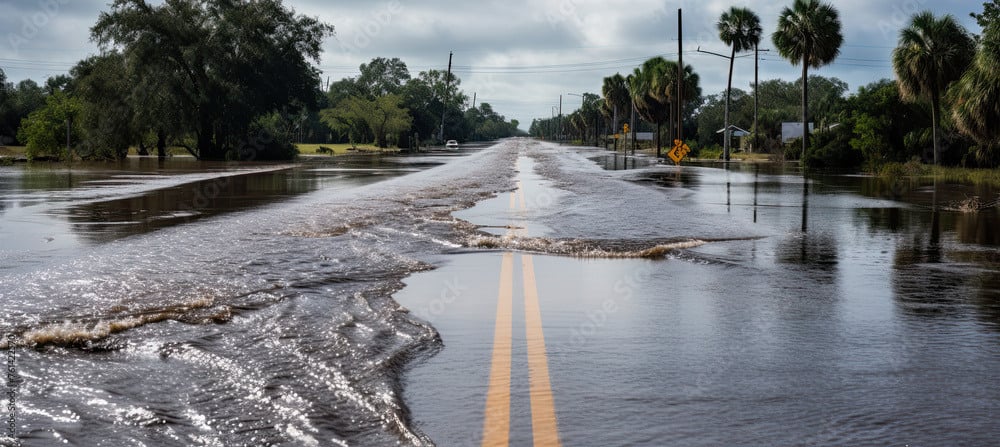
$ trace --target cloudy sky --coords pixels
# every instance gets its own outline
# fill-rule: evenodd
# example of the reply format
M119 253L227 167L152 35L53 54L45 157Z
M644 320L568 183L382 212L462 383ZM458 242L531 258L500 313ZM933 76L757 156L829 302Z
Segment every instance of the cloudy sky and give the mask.
M700 74L705 94L721 92L725 87L728 59L702 53L698 49L729 54L715 32L715 21L730 6L748 6L761 17L766 36L760 48L773 48L770 37L782 8L792 0L764 1L703 0L477 0L352 0L348 1L284 0L297 12L322 19L335 26L337 35L327 41L320 67L331 80L355 76L358 65L375 57L400 57L414 74L427 69L446 69L449 50L455 53L453 71L462 81L462 89L471 97L475 92L479 103L488 102L500 113L519 120L526 129L533 118L549 116L562 94L564 114L579 107L581 92L600 92L603 77L619 72L626 74L652 56L677 57L677 9L684 9L684 60ZM98 51L88 34L100 11L108 9L108 0L0 0L0 66L12 82L31 77L40 82L49 76L67 72L75 62ZM836 62L813 73L841 78L853 89L878 79L892 77L889 56L900 29L915 11L931 10L938 14L951 13L973 33L981 31L968 13L982 10L983 0L934 1L930 0L832 0L840 12L846 41ZM761 79L797 79L800 72L772 51L761 56ZM733 86L745 88L753 81L753 57L737 59Z

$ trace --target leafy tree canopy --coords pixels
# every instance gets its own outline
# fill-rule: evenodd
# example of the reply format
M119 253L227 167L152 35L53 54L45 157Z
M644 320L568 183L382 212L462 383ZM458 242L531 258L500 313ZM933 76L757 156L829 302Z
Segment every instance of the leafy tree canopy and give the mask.
M106 51L121 49L141 85L173 88L167 93L176 100L180 124L197 138L194 146L187 145L192 153L204 159L222 159L229 153L244 156L241 150L252 137L250 132L258 118L290 106L315 104L314 91L319 84L318 71L309 62L319 60L324 38L333 33L333 28L317 19L298 15L279 0L221 1L173 0L154 5L142 0L115 0L92 29L92 37Z

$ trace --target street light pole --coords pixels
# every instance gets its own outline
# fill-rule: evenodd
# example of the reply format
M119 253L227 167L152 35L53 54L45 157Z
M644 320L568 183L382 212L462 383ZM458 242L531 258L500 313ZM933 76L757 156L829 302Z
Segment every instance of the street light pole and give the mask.
M556 121L556 106L551 106L551 118L549 123L550 137L552 140L556 140L555 133L557 130L554 125Z

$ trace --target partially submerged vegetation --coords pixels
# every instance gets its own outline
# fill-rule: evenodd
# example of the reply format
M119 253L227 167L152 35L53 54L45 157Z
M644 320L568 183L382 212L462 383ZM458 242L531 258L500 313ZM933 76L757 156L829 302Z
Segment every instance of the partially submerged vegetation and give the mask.
M137 0L114 0L91 29L91 38L100 45L101 53L78 62L67 75L53 76L42 85L29 80L11 84L0 69L0 144L24 144L28 159L61 159L67 156L67 144L76 158L113 161L135 154L169 156L172 147L204 160L255 160L290 159L299 154L293 142L324 145L353 144L363 151L371 141L383 151L390 146L408 148L436 141L444 118L446 139L471 140L500 138L518 134L516 119L509 121L486 103L471 108L456 76L432 69L412 78L402 60L377 57L360 67L361 75L335 82L324 92L317 67L325 39L333 35L333 27L316 18L299 15L278 0L246 2L183 0L149 3Z
M102 53L79 62L68 75L52 76L42 86L28 79L12 85L0 70L0 144L25 144L27 158L65 157L67 140L76 156L89 159L120 159L132 153L167 156L172 146L203 159L252 160L293 158L303 148L307 153L338 153L337 145L412 148L444 139L490 140L519 134L517 120L508 120L486 103L470 105L459 78L440 69L411 74L402 59L377 57L359 67L359 75L333 82L323 91L316 66L324 40L334 29L314 18L297 15L280 0L230 2L179 0L151 6L137 0L115 0L92 28L91 37L101 45ZM604 78L600 94L583 93L580 109L569 115L533 120L530 133L536 137L610 145L627 121L634 131L649 132L658 156L682 133L697 158L717 159L715 148L737 143L718 131L731 125L748 130L732 153L745 152L774 160L797 161L812 169L860 169L877 174L914 158L940 165L990 168L1000 165L1000 25L1000 0L985 3L982 12L973 14L984 31L974 36L953 18L920 11L902 28L891 61L897 79L874 81L851 94L845 81L808 74L810 69L835 61L843 44L840 15L834 5L812 0L796 0L780 14L777 27L769 36L778 54L802 69L802 76L794 81L763 80L748 92L735 88L703 97L696 67L660 57L651 58L626 76L617 74ZM734 8L719 17L719 41L730 47L730 57L755 49L766 34L753 10ZM782 124L799 122L805 138L783 135Z
M714 148L727 146L721 130L732 124L748 131L739 141L741 148L757 153L769 153L774 160L799 160L810 169L862 170L873 173L894 169L914 158L934 165L988 168L1000 166L1000 36L1000 0L985 2L982 12L972 14L984 31L974 36L952 16L919 11L902 27L891 62L897 78L874 81L849 95L848 85L840 79L809 75L808 70L835 61L844 42L840 30L840 19L835 7L820 1L797 0L779 16L778 29L770 36L780 55L802 68L802 76L795 81L763 80L748 92L735 88L714 95L686 98L682 131L697 157L715 159L718 155ZM618 74L604 78L601 100L566 117L538 119L532 124L532 135L551 138L561 130L571 138L589 140L585 135L618 133L627 122L634 131L654 133L656 139L670 141L677 129L659 129L662 118L671 116L677 106L676 90L664 86L676 85L677 62L667 61L673 69L646 69L664 65L654 58L626 77ZM754 12L735 8L719 18L720 40L737 52L753 49L758 34ZM816 131L807 133L805 139L783 135L782 124L795 122L805 129L813 122ZM639 122L630 120L633 102ZM967 176L976 180L990 175L975 173ZM684 92L698 91L696 84ZM604 144L611 145L616 141L608 138ZM808 40L796 37L809 34Z

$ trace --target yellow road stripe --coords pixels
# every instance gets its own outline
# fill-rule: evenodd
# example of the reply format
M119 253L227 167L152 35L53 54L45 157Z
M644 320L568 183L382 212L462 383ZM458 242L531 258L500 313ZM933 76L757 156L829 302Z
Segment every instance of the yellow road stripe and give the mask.
M512 339L513 264L513 253L504 253L502 260L491 370L487 395L484 423L482 446L504 446L509 446L510 418L511 359Z
M526 202L524 189L521 186L520 181L518 184L518 191L520 199L520 209L523 211L527 209L527 205Z
M522 260L525 303L525 315L531 408L533 437L535 446L560 446L553 394L551 388L541 317L532 256L524 253Z
M512 330L513 272L513 253L503 253L501 270L492 360L485 412L482 446L508 447L510 439L510 407ZM561 446L549 374L539 301L532 255L523 254L522 259L527 347L529 374L529 388L534 446ZM524 189L519 181L516 190L510 193L510 210L519 208L523 211L527 209ZM512 230L508 234L524 233Z

